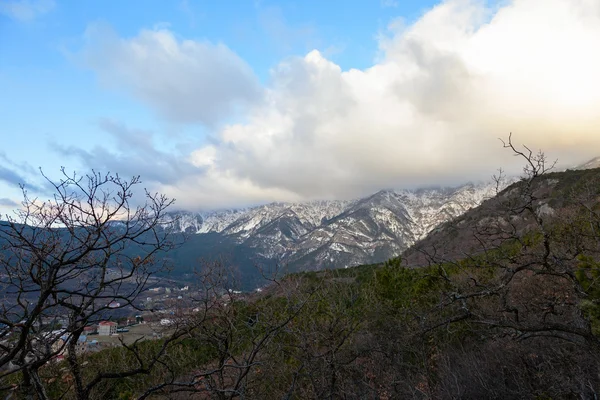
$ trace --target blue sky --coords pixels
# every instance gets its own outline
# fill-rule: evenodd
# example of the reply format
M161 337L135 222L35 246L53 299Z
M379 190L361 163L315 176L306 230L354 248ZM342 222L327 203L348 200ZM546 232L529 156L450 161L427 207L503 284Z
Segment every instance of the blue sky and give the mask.
M176 1L140 0L118 1L0 0L0 211L9 209L19 200L18 181L45 196L37 167L53 177L61 166L84 173L91 169L141 175L150 187L177 198L180 208L199 209L231 207L270 201L296 201L359 196L384 187L412 187L486 178L507 160L497 148L497 138L517 129L522 141L545 149L569 164L595 155L597 119L593 111L599 103L598 85L591 82L599 62L591 47L599 37L600 8L595 0L437 1L375 0L365 1ZM557 34L550 29L558 20L563 25Z

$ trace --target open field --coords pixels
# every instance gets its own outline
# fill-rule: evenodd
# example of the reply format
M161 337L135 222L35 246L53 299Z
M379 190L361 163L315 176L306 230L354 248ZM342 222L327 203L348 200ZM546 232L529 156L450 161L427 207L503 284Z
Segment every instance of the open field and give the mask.
M130 344L139 339L146 340L159 338L166 330L166 328L157 324L146 323L148 324L141 324L128 327L129 331L110 336L94 335L88 336L88 340L96 340L101 344L120 344L120 338L123 338L125 344Z

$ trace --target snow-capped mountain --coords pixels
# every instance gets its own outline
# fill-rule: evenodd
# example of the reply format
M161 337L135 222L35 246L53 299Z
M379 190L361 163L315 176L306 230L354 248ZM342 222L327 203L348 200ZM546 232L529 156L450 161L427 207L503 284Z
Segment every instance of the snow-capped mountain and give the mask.
M580 170L598 168L600 168L600 157L596 157L583 164L577 166L572 169Z
M460 215L496 194L496 182L469 184L453 188L434 188L414 190L383 190L365 198L348 201L316 201L304 203L275 203L244 209L197 213L179 212L168 214L164 220L176 231L200 235L208 233L218 234L254 251L261 258L272 259L299 269L318 269L326 267L340 267L381 261L397 255L422 238L438 225Z

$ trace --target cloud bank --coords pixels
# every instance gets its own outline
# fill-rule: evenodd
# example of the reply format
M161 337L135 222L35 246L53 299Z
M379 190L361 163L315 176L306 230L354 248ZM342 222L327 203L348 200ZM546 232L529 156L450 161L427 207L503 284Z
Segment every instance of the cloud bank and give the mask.
M229 117L236 112L238 107L260 101L262 90L250 67L224 44L179 39L167 29L142 30L137 37L122 40L109 26L97 23L89 26L85 34L85 46L81 58L84 64L95 71L101 83L114 90L125 90L151 107L162 116L172 121L182 123L201 123L212 125L221 118Z
M381 188L452 184L489 177L497 168L516 165L497 139L513 131L515 140L559 158L563 166L600 154L600 52L596 51L600 38L600 3L596 0L513 0L490 7L482 0L450 0L439 4L409 26L395 20L379 37L379 54L372 68L344 70L315 50L304 56L286 58L273 68L269 84L260 88L249 66L224 45L176 39L168 30L142 31L136 38L124 39L113 36L88 42L84 52L88 64L105 83L122 87L168 119L185 123L201 123L210 127L216 140L200 148L192 149L174 164L184 165L166 179L154 178L156 188L177 198L179 207L191 209L227 207L269 201L294 201L321 198L347 198L363 195Z
M19 206L20 205L16 202L10 199L6 198L0 198L0 206L5 207L15 208Z
M65 156L75 156L94 169L101 171L108 171L125 176L135 176L139 175L146 181L156 184L169 184L177 181L183 176L200 174L202 170L189 163L179 154L174 154L157 148L154 142L155 134L150 131L134 129L111 119L104 118L97 121L97 126L115 142L117 151L111 151L102 146L98 146L90 149L83 149L76 146L63 146L55 145L54 150Z

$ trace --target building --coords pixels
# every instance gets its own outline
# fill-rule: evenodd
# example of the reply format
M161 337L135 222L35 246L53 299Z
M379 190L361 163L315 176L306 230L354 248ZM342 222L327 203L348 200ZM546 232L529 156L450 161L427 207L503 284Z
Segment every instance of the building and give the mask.
M108 336L113 335L117 333L117 324L116 322L108 321L101 321L98 325L98 334L102 336Z
M88 348L87 336L85 335L80 335L77 341L76 348L76 353L80 354L86 352Z
M69 350L69 341L73 339L68 334L64 334L52 341L51 347L51 351L56 354L56 358L60 360L64 358L64 356ZM86 352L88 348L87 335L80 335L75 346L75 353L80 354Z

